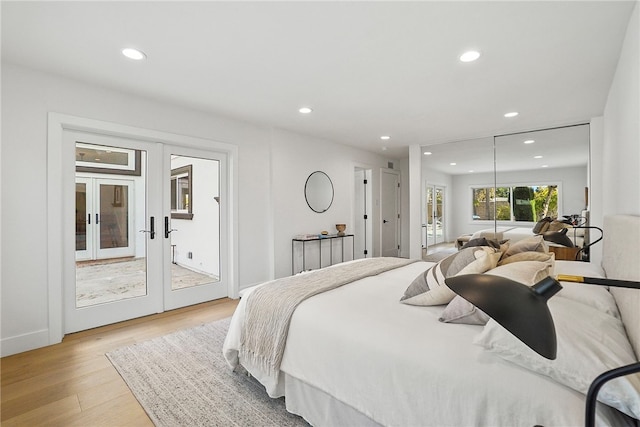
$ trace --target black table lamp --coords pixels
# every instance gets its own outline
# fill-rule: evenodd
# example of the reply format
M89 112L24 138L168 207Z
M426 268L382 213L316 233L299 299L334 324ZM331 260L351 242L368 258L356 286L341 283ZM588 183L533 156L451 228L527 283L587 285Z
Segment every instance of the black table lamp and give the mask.
M563 288L558 281L550 277L545 278L531 287L503 277L483 274L470 274L446 278L445 283L450 289L483 311L537 353L548 359L555 359L557 347L556 335L552 317L546 301ZM585 423L585 427L595 427L596 404L598 391L606 382L619 377L640 372L640 361L632 364L608 371L597 377L591 384L587 394ZM579 282L589 284L628 288L640 289L640 282L561 275L557 280Z

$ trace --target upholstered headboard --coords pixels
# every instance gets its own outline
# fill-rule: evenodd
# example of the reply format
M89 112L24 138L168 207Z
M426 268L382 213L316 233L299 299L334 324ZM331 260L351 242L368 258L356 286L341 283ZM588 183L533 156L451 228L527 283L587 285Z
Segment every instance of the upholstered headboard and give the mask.
M602 266L608 278L625 280L640 281L640 257L638 249L638 241L640 241L640 216L622 215L613 215L604 217L604 241ZM619 309L628 335L637 357L640 361L640 290L611 287L610 290L616 300Z

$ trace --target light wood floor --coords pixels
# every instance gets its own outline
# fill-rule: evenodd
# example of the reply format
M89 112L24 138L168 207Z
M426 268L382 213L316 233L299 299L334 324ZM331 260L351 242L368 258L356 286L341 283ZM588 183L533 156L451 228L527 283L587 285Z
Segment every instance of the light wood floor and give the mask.
M152 426L151 421L104 354L114 349L230 316L237 305L238 300L222 299L210 302L69 335L59 344L7 357L1 359L1 426Z

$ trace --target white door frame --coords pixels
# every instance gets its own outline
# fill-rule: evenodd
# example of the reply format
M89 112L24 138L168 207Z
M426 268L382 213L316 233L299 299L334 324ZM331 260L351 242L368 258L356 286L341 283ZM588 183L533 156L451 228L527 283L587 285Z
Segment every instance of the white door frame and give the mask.
M75 185L75 170L65 170L65 165L72 162L75 157L73 148L63 143L63 130L70 130L91 132L143 141L159 142L181 146L213 150L226 153L228 157L227 179L229 192L229 202L226 209L229 225L226 231L226 237L228 242L229 256L225 267L229 278L228 287L228 295L233 298L238 298L238 232L237 228L238 218L238 197L236 187L238 180L238 147L234 145L201 138L192 137L130 126L58 113L50 112L48 116L47 145L47 260L49 345L61 342L64 335L63 282L65 264L75 263L75 259L65 259L64 252L65 233L63 228L64 220L63 191L65 185Z

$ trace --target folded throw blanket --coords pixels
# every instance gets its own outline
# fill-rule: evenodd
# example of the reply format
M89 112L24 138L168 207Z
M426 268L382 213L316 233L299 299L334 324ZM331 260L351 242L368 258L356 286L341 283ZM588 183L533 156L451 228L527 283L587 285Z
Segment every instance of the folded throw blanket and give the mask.
M317 294L339 287L357 280L407 265L417 260L383 257L365 259L350 263L334 265L330 267L276 280L257 289L247 296L245 320L241 333L241 344L239 353L240 363L244 360L248 360L255 366L259 366L271 375L277 377L282 359L291 318L297 306L306 299Z

